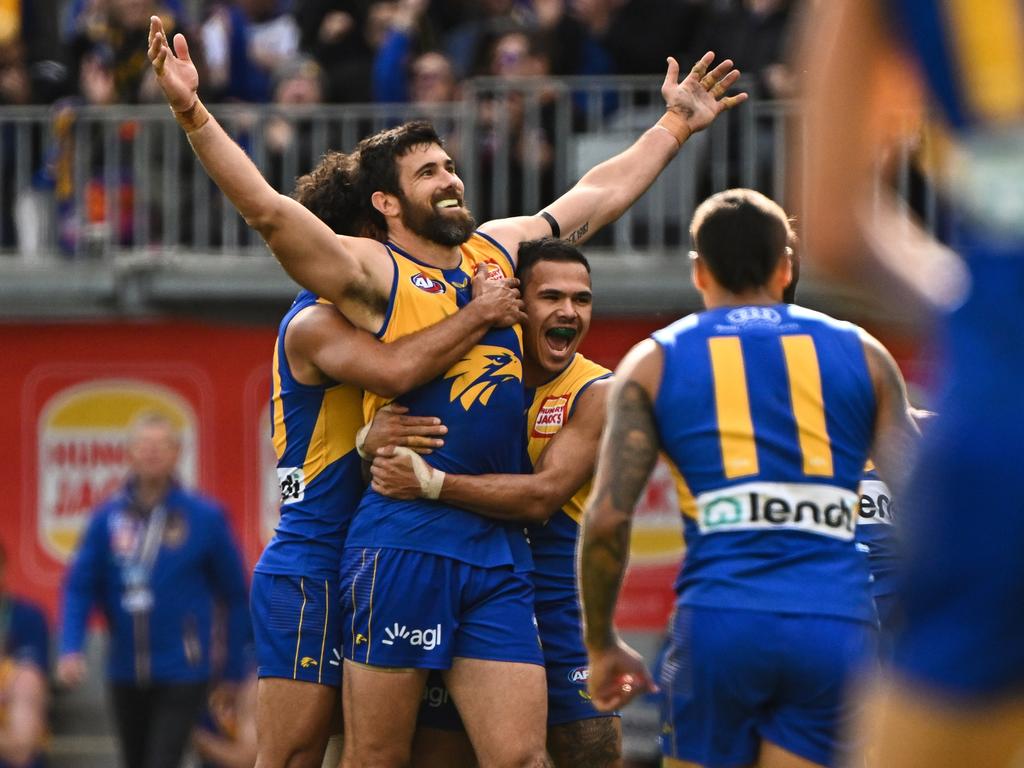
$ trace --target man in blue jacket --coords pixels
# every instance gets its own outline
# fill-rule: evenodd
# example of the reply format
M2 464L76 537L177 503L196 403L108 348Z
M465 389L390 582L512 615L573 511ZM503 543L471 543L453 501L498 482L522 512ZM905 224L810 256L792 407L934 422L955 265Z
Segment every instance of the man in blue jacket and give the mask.
M223 603L227 624L227 654L221 678L235 682L243 676L243 646L249 631L246 584L239 552L221 506L178 485L174 475L180 451L180 437L173 423L159 414L143 414L132 427L127 448L131 473L124 487L95 511L65 579L58 679L66 685L77 685L87 674L83 650L88 619L93 606L102 608L110 636L108 671L114 714L127 768L177 768L195 719L204 702L211 673L211 630L215 602Z

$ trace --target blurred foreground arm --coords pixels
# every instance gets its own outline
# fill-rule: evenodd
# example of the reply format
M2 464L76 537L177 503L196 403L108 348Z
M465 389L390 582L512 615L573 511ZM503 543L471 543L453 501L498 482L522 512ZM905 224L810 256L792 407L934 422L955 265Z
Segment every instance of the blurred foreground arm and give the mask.
M795 145L789 155L795 159L794 179L805 185L806 210L802 212L804 241L816 264L835 279L856 278L860 284L882 292L883 300L900 305L918 319L925 319L935 308L955 303L963 289L964 270L957 256L925 232L886 184L875 185L882 150L901 138L898 129L909 124L920 125L923 93L912 66L900 56L887 35L877 0L831 0L817 5L805 21L801 67L807 75L805 149Z

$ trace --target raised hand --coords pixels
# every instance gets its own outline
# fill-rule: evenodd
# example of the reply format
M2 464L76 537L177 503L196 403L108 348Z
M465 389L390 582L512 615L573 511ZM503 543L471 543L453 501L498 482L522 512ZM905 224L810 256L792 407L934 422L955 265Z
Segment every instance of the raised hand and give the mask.
M189 55L188 44L183 34L176 34L173 39L174 51L169 47L161 21L156 15L150 19L148 56L152 64L159 85L168 103L175 112L185 112L196 103L199 80L197 70Z
M526 321L525 306L520 294L518 278L502 278L499 271L497 277L491 276L487 264L479 264L472 280L472 288L473 304L479 304L494 327L508 327Z
M708 71L715 57L713 52L708 52L696 63L685 78L679 83L679 64L674 58L669 56L666 76L661 89L668 110L678 113L686 121L691 133L705 129L722 112L744 102L748 96L746 92L731 96L724 96L740 77L740 71L735 69L731 60L727 59Z

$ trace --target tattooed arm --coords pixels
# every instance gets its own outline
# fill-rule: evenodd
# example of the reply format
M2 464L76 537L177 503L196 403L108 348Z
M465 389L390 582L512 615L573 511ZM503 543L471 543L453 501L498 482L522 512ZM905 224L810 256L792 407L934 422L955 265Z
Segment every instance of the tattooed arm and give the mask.
M706 128L721 112L743 102L747 95L724 96L740 76L730 59L725 60L709 72L715 54L709 52L696 63L686 77L679 82L679 64L671 56L661 91L666 103L666 115L626 150L592 168L567 192L537 215L498 220L486 223L480 229L498 240L511 252L523 240L549 236L561 237L573 243L582 243L596 231L619 218L647 190L673 158L690 135Z
M614 611L627 562L633 510L656 463L659 443L653 412L653 402L660 384L663 362L662 350L653 340L645 340L632 349L617 369L610 400L606 428L599 453L594 488L584 514L579 553L579 584L584 624L584 637L590 664L589 688L595 707L605 711L619 708L637 694L654 687L640 657L618 638L613 626Z

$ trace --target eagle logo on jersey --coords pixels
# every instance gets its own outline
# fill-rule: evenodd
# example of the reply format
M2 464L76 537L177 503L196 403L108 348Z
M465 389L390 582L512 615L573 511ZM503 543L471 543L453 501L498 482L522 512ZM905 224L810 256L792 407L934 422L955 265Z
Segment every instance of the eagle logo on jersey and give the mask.
M508 349L502 347L489 345L478 345L471 350L468 355L448 371L444 378L453 380L450 392L450 401L455 402L457 398L467 412L476 401L486 406L493 393L500 384L509 381L522 381L522 365L520 359Z

